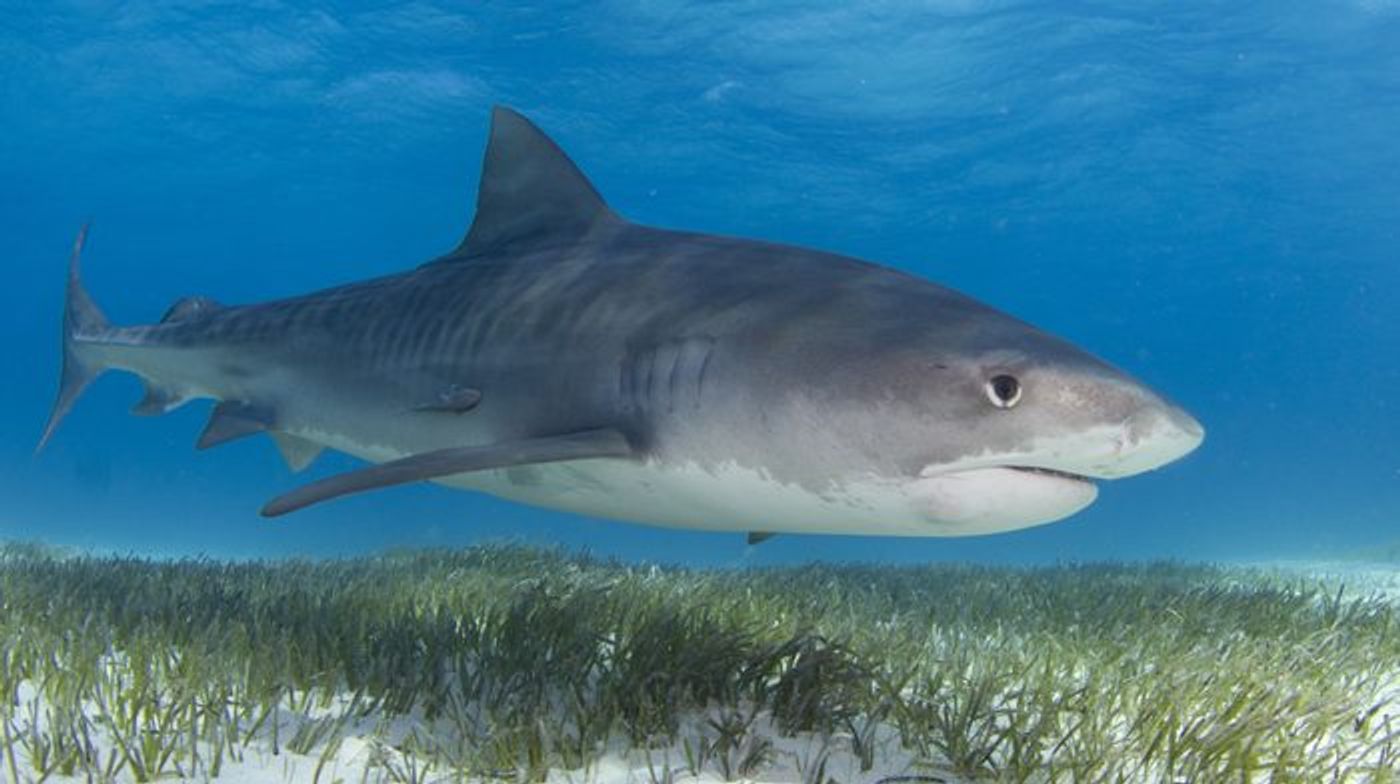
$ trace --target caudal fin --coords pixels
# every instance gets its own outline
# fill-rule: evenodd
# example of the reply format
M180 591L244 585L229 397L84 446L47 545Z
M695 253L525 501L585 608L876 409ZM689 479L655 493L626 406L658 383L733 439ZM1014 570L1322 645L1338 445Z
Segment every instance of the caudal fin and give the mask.
M83 287L80 275L80 258L90 224L84 223L75 240L70 257L62 337L63 362L58 393L35 453L42 450L84 389L107 368L85 357L81 343L99 338L110 326L107 320Z

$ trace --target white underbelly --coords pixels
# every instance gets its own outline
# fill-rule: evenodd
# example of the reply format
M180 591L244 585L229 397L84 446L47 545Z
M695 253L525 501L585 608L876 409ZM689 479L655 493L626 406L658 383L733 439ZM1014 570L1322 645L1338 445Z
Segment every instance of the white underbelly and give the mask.
M797 485L781 483L758 471L733 464L710 470L695 464L666 464L604 458L553 463L467 473L435 480L445 486L483 492L521 503L591 516L668 527L724 531L788 533L829 533L918 536L942 536L950 534L917 513L908 489L887 481L852 482L842 489L818 494ZM297 435L372 462L384 462L407 456L390 446L353 441L341 434L301 426L293 430Z
M480 491L523 503L589 515L669 527L732 531L831 533L935 536L943 533L916 513L911 497L896 484L875 482L852 483L842 490L819 494L796 485L780 483L754 470L731 464L712 471L695 464L666 465L606 459L596 459L478 472L443 479L445 485Z
M1094 497L1092 485L1066 491L1054 482L1013 471L994 471L900 481L875 477L853 479L820 492L776 480L764 472L732 463L708 469L695 463L665 463L604 458L552 463L466 473L435 480L446 486L482 492L522 503L592 516L668 527L723 531L937 537L976 535L1017 529L1057 520L1087 505ZM337 434L300 427L295 434L373 462L385 462L407 456L392 447L354 442Z

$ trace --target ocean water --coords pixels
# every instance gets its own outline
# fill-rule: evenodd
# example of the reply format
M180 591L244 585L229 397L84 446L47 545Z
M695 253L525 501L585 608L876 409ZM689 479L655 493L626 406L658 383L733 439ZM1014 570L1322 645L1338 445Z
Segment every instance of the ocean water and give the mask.
M653 560L721 564L857 559L879 561L1333 557L1400 538L1400 7L1389 0L1240 4L1207 2L551 3L512 5L269 3L0 3L0 227L5 275L0 298L6 381L0 388L0 536L146 554L325 555L508 539ZM685 532L588 519L436 487L408 487L358 496L269 522L255 513L263 501L297 483L265 438L195 453L207 402L152 420L127 415L140 390L132 377L106 376L86 394L44 455L32 454L57 382L65 260L80 223L94 219L84 265L88 289L117 323L154 322L176 297L201 293L232 304L285 296L405 269L455 246L468 224L491 105L516 106L561 143L617 210L640 222L819 247L885 263L954 287L1071 340L1130 371L1192 410L1210 432L1201 450L1161 471L1104 485L1098 503L1066 522L967 540L786 536L750 548L735 534ZM351 458L328 456L318 474L352 467Z

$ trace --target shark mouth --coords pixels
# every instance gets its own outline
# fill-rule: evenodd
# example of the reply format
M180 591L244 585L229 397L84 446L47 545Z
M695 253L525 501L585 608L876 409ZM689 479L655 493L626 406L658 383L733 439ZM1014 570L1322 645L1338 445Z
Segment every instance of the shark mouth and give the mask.
M1092 484L1092 478L1083 475L1056 469L1034 466L1020 466L1010 465L1004 467L1012 470L1068 480Z
M980 534L1017 529L1061 519L1083 509L1097 498L1098 486L1086 476L1068 471L1037 466L994 464L940 471L927 470L911 484L909 495L916 509L927 521L933 535L956 536Z

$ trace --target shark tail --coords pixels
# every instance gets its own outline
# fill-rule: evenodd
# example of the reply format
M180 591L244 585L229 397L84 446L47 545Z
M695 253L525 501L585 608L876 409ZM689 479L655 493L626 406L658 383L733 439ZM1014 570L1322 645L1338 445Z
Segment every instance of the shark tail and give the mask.
M107 369L105 363L93 356L87 347L101 342L104 333L110 329L110 324L82 285L80 274L80 258L90 224L85 223L78 232L70 255L62 334L62 367L58 393L42 435L36 448L36 453L42 450L83 391L94 379Z

